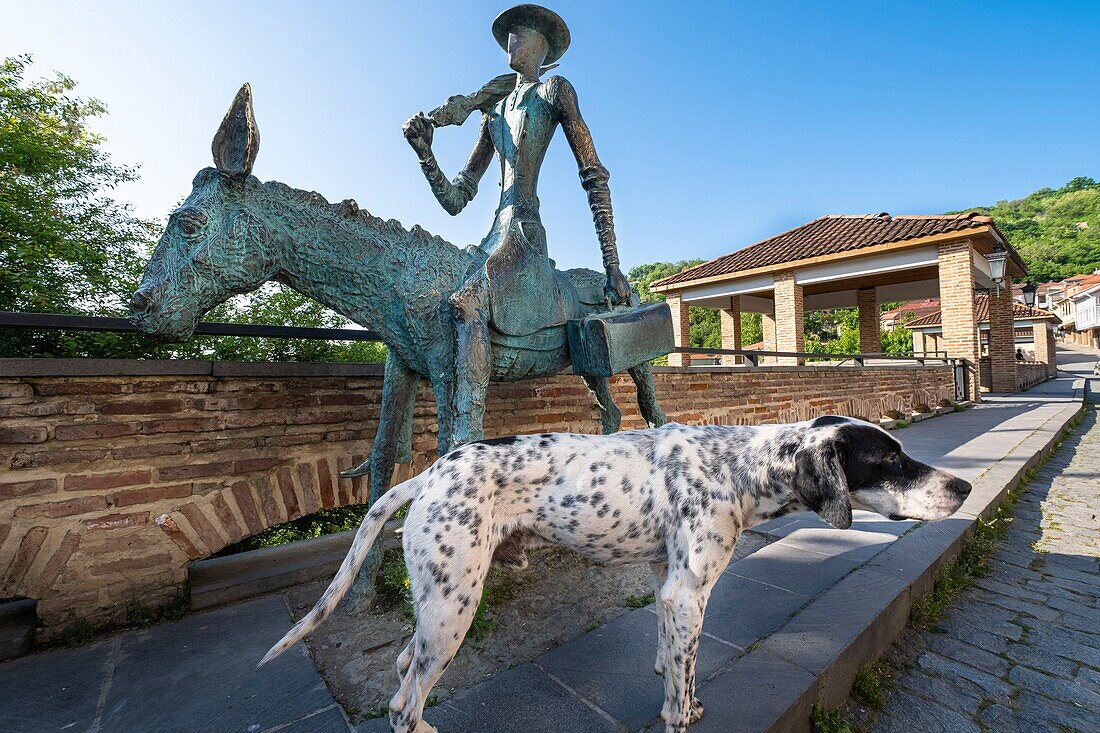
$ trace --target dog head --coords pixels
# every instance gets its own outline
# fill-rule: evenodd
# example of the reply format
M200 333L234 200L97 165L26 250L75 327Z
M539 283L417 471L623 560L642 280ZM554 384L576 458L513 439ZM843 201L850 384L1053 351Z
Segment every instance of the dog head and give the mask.
M898 440L876 425L852 418L828 416L810 422L794 455L794 471L792 486L796 501L815 512L835 527L846 528L852 524L852 506L868 509L893 519L937 520L947 517L958 509L972 489L968 482L907 456Z

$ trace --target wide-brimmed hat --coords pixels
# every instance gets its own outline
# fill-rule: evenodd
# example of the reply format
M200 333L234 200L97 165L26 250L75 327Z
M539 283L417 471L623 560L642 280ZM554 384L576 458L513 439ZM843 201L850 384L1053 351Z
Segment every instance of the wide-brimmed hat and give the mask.
M564 20L552 10L536 4L521 4L504 11L493 21L492 32L500 47L507 51L509 31L516 26L523 26L537 31L545 37L548 43L548 52L543 64L549 64L555 62L563 55L570 43L570 33Z

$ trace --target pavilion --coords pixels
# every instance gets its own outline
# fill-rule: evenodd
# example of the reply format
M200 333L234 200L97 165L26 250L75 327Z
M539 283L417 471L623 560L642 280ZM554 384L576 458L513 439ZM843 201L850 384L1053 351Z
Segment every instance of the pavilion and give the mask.
M664 294L672 311L676 346L689 347L689 308L695 306L721 311L723 349L741 349L741 312L759 313L763 316L764 351L804 352L804 314L809 311L858 306L861 350L870 353L880 352L879 302L940 298L943 330L938 346L952 358L966 359L970 371L969 388L971 399L977 399L982 385L994 391L1013 391L1016 387L1012 295L1009 278L1026 276L1026 266L990 217L975 212L942 216L829 215L652 283L651 291ZM982 352L974 301L976 291L988 293L990 384L981 385L978 367ZM669 356L670 366L690 366L690 355L677 352ZM774 357L775 364L801 364L803 358L793 355Z

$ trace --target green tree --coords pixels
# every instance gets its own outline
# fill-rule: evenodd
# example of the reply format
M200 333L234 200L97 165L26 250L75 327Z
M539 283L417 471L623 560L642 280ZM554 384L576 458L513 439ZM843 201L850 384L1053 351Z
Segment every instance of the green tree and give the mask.
M1061 279L1078 273L1090 273L1100 268L1100 183L1089 177L1076 177L1060 189L1042 188L1022 199L1002 202L976 209L993 217L997 225L1024 260L1029 270L1028 280L1035 283Z
M101 101L74 96L75 82L62 74L32 83L23 81L31 57L17 56L0 63L0 310L115 316L128 316L128 302L150 253L157 226L134 216L128 207L110 195L119 184L137 179L136 169L114 163L102 147L103 139L88 128L89 122L107 112ZM73 357L129 358L166 357L269 361L383 361L386 349L378 343L211 337L198 337L184 345L165 345L136 334L126 334L0 329L0 357ZM239 296L208 314L206 320L338 328L348 326L348 320L291 290L272 285L247 296Z
M140 253L152 235L152 225L133 216L128 207L111 197L110 192L120 184L135 179L135 169L115 164L101 147L102 139L87 128L88 121L106 112L100 101L71 96L76 82L63 75L24 85L23 76L31 58L21 55L0 62L0 310L121 315L140 270ZM108 334L19 333L10 331L0 334L0 352L6 356L61 355L83 350L97 356L113 356L120 339ZM157 347L146 340L140 350L144 354Z

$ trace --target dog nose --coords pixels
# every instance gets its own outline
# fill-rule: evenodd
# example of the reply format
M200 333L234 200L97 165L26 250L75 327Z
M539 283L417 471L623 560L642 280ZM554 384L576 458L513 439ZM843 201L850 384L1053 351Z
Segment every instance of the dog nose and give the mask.
M962 479L955 477L949 483L949 489L959 496L964 498L970 494L972 490L972 485L968 482Z
M135 315L139 316L148 314L152 307L152 302L146 290L138 289L132 296L130 303L131 312Z

